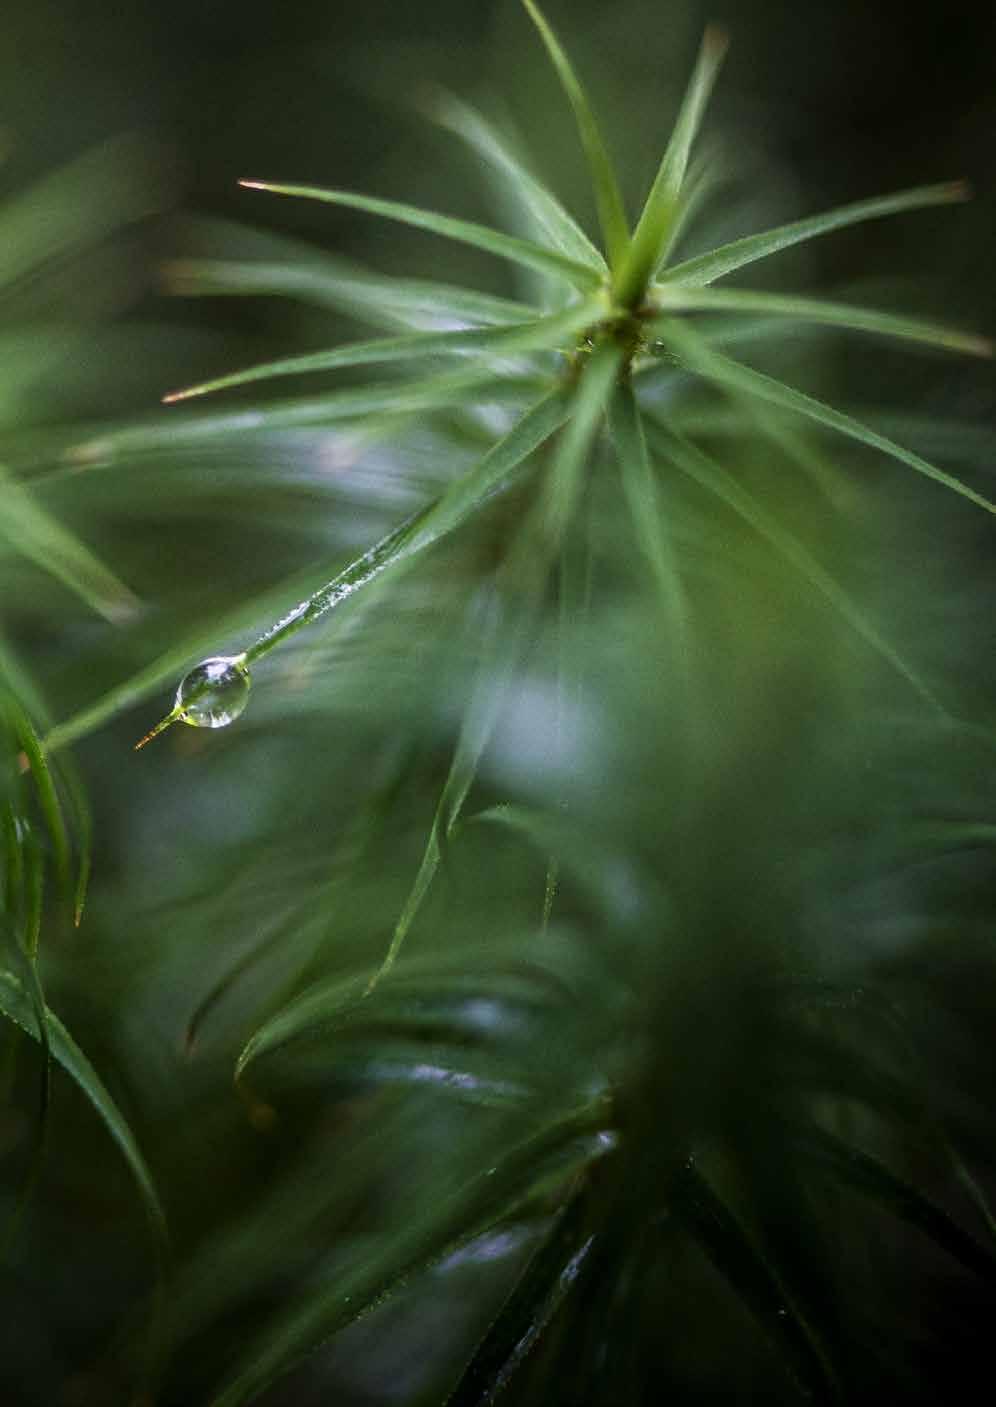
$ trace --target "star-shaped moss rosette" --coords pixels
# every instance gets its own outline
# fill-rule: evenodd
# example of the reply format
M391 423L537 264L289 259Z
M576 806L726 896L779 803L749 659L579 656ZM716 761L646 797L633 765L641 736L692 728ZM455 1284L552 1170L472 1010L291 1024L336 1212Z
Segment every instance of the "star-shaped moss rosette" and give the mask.
M209 656L182 679L173 708L138 746L176 722L218 729L234 720L246 704L252 665L291 636L359 596L389 585L427 549L480 515L500 491L531 481L534 509L512 528L509 561L541 581L575 524L596 442L605 428L635 549L645 557L659 591L662 619L677 636L689 629L680 571L660 492L666 476L683 476L751 529L931 706L941 707L930 684L761 497L720 463L649 393L662 370L720 389L735 407L752 406L777 438L792 415L889 457L992 514L996 508L970 485L843 412L729 357L712 316L808 322L988 357L992 345L982 337L895 314L823 300L722 286L724 277L801 242L862 222L964 200L967 188L957 181L866 200L753 235L677 263L673 255L709 173L691 175L690 156L727 44L720 31L708 31L670 139L638 220L629 221L616 175L587 97L555 35L532 0L524 0L573 109L592 178L600 228L599 246L481 116L461 101L442 101L436 114L513 184L535 237L512 236L468 221L350 192L250 180L245 188L348 207L469 245L538 275L542 294L534 304L416 280L330 274L323 291L386 336L268 363L175 392L165 400L177 402L283 376L391 364L414 368L412 376L286 403L113 432L100 442L106 451L206 443L260 430L347 424L396 435L415 419L501 401L519 408L514 422L468 471L331 578L290 598L296 603L241 653ZM483 1340L451 1400L462 1405L492 1400L599 1256L611 1256L618 1204L599 1202L595 1168L618 1148L624 1117L601 1090L587 1100L563 1098L563 1114L425 1214L402 1244L351 1265L341 1279L284 1310L217 1398L215 1407L245 1403L318 1342L353 1321L409 1277L522 1206L538 1184L567 1188L506 1304ZM376 972L320 982L269 1017L244 1045L235 1074L243 1091L274 1052L359 1010L413 1033L428 1016L453 1038L454 1088L499 1100L511 1082L492 1066L479 1072L454 1013L470 959L461 952L459 973L397 957L457 824L494 721L493 680L508 673L527 620L483 634L490 681L471 702L412 890ZM692 1153L656 1192L766 1328L812 1399L834 1400L833 1372L805 1311ZM992 1256L887 1168L809 1121L763 1111L793 1157L886 1206L973 1269L992 1276ZM50 747L68 743L152 690L197 655L187 641L48 736ZM293 272L219 265L175 269L176 280L229 291L293 286ZM558 853L557 817L541 819L500 807L484 819L527 830L545 853ZM832 1065L834 1056L803 1020L787 1042L789 1062ZM255 605L240 609L232 634L264 615ZM429 359L453 359L452 370L425 375ZM544 908L548 915L558 878L551 864ZM825 1000L819 992L792 995L800 1006Z

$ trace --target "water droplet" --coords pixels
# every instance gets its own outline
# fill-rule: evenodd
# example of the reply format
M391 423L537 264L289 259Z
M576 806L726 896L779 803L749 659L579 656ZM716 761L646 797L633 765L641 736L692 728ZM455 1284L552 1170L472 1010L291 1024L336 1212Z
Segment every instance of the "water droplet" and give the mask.
M175 701L176 717L194 727L218 728L226 726L240 716L246 705L250 688L250 675L240 657L213 657L203 661L184 677L178 688Z

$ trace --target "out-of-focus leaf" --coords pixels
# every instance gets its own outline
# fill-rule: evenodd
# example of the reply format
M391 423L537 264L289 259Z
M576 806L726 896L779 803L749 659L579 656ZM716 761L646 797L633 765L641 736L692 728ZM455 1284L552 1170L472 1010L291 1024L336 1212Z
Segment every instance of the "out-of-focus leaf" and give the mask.
M166 1222L153 1179L129 1125L114 1102L91 1064L54 1013L45 1007L43 1025L48 1035L52 1055L64 1068L91 1103L130 1168L160 1252L166 1243ZM24 982L12 972L0 971L0 1012L22 1029L37 1039L39 1035L31 998L25 991Z
M523 620L503 621L499 602L491 601L482 628L482 665L463 719L455 753L433 820L423 857L412 888L400 916L382 965L371 980L371 987L391 969L435 877L442 855L457 822L475 777L481 756L490 739L518 660L523 634Z
M604 1155L613 1145L597 1135L599 1109L593 1107L558 1119L522 1141L507 1148L497 1161L434 1203L420 1208L407 1227L399 1229L397 1236L339 1271L333 1287L317 1286L303 1300L277 1317L272 1327L252 1347L228 1385L212 1400L211 1407L240 1407L323 1342L413 1278L480 1234L520 1213L553 1161L562 1179L577 1169L578 1145L588 1139L582 1155L586 1162ZM573 1152L574 1166L564 1157Z
M513 942L476 957L463 955L462 970L455 970L454 955L426 955L396 963L380 984L372 988L368 972L317 984L302 993L263 1024L248 1041L236 1061L235 1080L241 1082L250 1064L303 1037L330 1036L345 1027L392 1026L409 1031L423 1023L429 1028L457 1030L464 1018L474 1020L488 1014L471 1005L461 1018L460 1009L488 990L495 1000L523 1006L535 1003L543 988L542 969L532 969L528 963L529 952L521 942Z
M941 713L945 711L933 692L919 674L881 634L868 616L837 581L822 567L800 541L767 512L754 496L709 456L679 434L668 434L662 439L669 459L684 473L727 505L773 545L776 549L831 605L846 622L883 658L904 677L923 698Z
M541 310L512 300L440 283L378 275L310 250L284 260L187 259L168 262L164 271L169 291L186 296L287 296L343 312L363 322L389 329L404 328L426 331L457 330L522 323L538 316Z
M24 752L38 795L39 803L52 844L57 874L61 883L68 888L70 864L69 838L62 809L46 753L28 714L13 696L9 694L2 702L9 716L17 739Z
M839 1402L838 1388L820 1342L783 1285L774 1266L770 1265L733 1213L690 1159L669 1183L668 1209L695 1239L787 1359L801 1388L817 1403Z
M834 1179L854 1188L903 1221L915 1227L967 1268L996 1285L996 1257L960 1227L947 1212L919 1190L903 1180L877 1158L852 1146L816 1125L793 1122L785 1124L785 1132L792 1145L804 1158L833 1175Z
M623 352L613 341L598 346L582 369L571 403L570 417L560 438L549 472L544 508L546 537L550 544L559 544L574 512L586 456L599 429L623 361Z
M582 1186L554 1217L541 1236L500 1311L465 1368L456 1387L445 1400L445 1407L488 1407L512 1380L584 1273L596 1241L587 1222L588 1203Z
M39 1098L39 1120L40 1140L44 1137L50 1097L50 1069L52 1053L52 1043L44 994L37 972L34 953L29 946L18 940L6 915L0 915L0 951L4 953L6 971L0 967L0 1011L39 1043L41 1054L41 1068ZM15 986L22 999L19 1008L19 1016L13 1016L4 1003L3 986L5 980ZM39 857L29 858L25 868L28 874L39 866Z
M54 258L80 246L95 243L122 224L149 214L161 204L161 187L147 148L136 136L122 136L91 149L69 165L42 180L13 199L6 200L0 210L0 290Z
M31 747L25 747L25 755L31 761L31 748L38 752L34 770L45 778L36 784L45 790L45 798L40 798L44 812L48 812L48 824L56 857L56 871L62 868L64 853L67 867L69 860L69 842L49 759L40 735L42 727L50 730L52 721L39 689L10 644L0 634L0 676L10 687L8 699L13 691L15 715L21 720L21 730ZM73 895L73 918L78 927L82 916L90 874L91 836L90 807L83 781L71 757L66 754L58 767L58 779L68 802L79 858ZM52 799L55 799L55 812L52 812Z
M38 503L36 499L0 466L0 533L12 548L58 579L112 624L120 624L134 618L139 610L139 602L132 592L86 547Z
M670 632L672 649L686 683L690 680L689 640L690 632L686 601L674 553L670 525L666 522L660 490L649 456L640 412L631 387L619 387L612 406L611 424L623 489L637 541L653 572Z

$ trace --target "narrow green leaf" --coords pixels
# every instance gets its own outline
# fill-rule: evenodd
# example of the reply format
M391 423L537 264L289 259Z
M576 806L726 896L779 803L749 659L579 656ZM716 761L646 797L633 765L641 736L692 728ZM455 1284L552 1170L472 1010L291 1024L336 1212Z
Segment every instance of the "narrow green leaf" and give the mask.
M349 314L359 320L387 329L448 330L525 322L540 315L541 310L519 302L435 282L382 276L308 251L288 261L216 259L190 259L171 261L163 271L169 291L186 296L289 296Z
M5 981L15 986L21 995L20 1018L11 1017L15 1024L39 1043L42 1058L39 1095L39 1123L40 1137L44 1138L50 1098L50 1069L52 1053L52 1043L44 995L30 942L21 943L5 915L0 914L0 936L2 940L2 949L7 958L7 971L0 967L0 1013L11 1016L4 1004L3 985ZM40 877L40 856L27 857L25 874L31 886L29 874L33 868Z
M45 879L44 857L33 827L27 826L23 841L25 856L24 916L23 943L30 962L34 965L37 961L40 938Z
M38 1122L33 1149L14 1205L11 1209L0 1237L0 1255L5 1255L14 1241L42 1172L46 1153L51 1095L51 1048L45 1001L35 962L37 947L36 916L27 915L25 941L21 943L4 915L0 915L0 950L7 954L13 978L26 993L35 1028L29 1032L38 1041L40 1048ZM25 856L25 872L28 887L35 891L39 912L42 877L41 856L36 852ZM21 1027L9 1032L9 1044L4 1045L3 1082L12 1081ZM4 972L0 968L0 982ZM24 847L30 851L30 843Z
M484 652L482 664L463 719L453 760L436 809L424 854L412 888L400 916L383 962L371 979L368 990L372 989L390 970L433 882L444 848L452 833L476 774L481 755L490 739L518 658L522 635L521 622L513 623L505 635L501 635L501 612L497 602L492 602L482 629Z
M698 58L674 128L614 285L614 296L623 306L632 307L641 302L650 277L660 265L675 231L682 189L691 149L728 46L727 35L712 25L706 30Z
M996 1283L996 1257L960 1227L943 1208L898 1176L880 1160L854 1147L814 1124L785 1123L785 1131L792 1144L802 1155L891 1212L898 1218L917 1229L966 1267L990 1282Z
M457 1385L444 1401L444 1407L489 1407L515 1376L577 1284L591 1258L595 1240L587 1224L588 1203L582 1183L564 1208L560 1208L544 1231L491 1326L477 1346Z
M45 1007L44 1025L47 1029L53 1055L80 1088L92 1105L130 1168L158 1245L161 1249L167 1240L165 1219L151 1175L131 1130L91 1064L52 1011ZM0 1012L34 1038L39 1039L31 999L25 992L23 982L12 973L0 971Z
M68 832L45 749L27 713L13 696L8 695L4 702L11 719L18 742L24 753L35 784L42 813L51 839L58 878L61 884L68 889L70 868L70 852Z
M492 125L476 109L453 95L441 91L433 100L429 110L439 122L457 134L506 178L511 192L539 233L566 257L589 265L601 273L606 271L605 259L553 193L536 179L510 149L507 143Z
M629 240L628 225L620 192L614 169L586 94L554 32L533 0L523 0L523 4L537 29L572 107L591 176L608 263L613 270L618 268L624 256Z
M566 400L558 389L544 397L485 455L478 465L431 503L408 518L372 548L316 590L322 569L312 569L239 605L221 619L199 627L151 663L69 719L53 728L43 742L50 753L86 735L116 714L143 699L223 638L233 635L290 598L304 597L245 652L250 664L282 639L314 620L383 573L387 567L396 567L452 530L505 483L562 422L568 413Z
M819 1403L839 1401L838 1390L824 1351L816 1335L775 1271L747 1234L738 1219L699 1170L691 1158L672 1179L669 1188L669 1208L673 1216L686 1227L777 1346L782 1349L801 1388Z
M326 931L325 923L318 924L318 937L311 936L309 921L316 917L316 909L322 913L333 912L350 892L358 868L368 855L396 801L402 780L406 776L411 747L408 743L392 753L385 771L377 775L370 789L353 810L339 833L330 861L330 868L321 890L321 900L317 904L314 888L303 886L298 899L272 923L264 925L250 946L228 964L199 998L189 1018L184 1037L184 1052L189 1058L194 1052L203 1024L244 974L279 950L281 977L291 991L298 991L300 974L323 941Z
M597 346L582 368L571 402L568 422L559 442L549 471L543 508L545 533L548 544L559 545L574 511L586 456L594 440L623 365L624 353L614 342L608 341Z
M664 272L664 280L690 286L705 285L751 263L811 238L867 220L918 209L967 200L971 192L963 181L917 188L887 196L864 200L755 235L748 236L673 266Z
M120 225L151 213L161 202L161 180L157 177L149 152L141 140L130 134L106 141L3 204L0 214L0 290L47 262L80 247L96 243Z
M813 322L890 337L913 340L947 350L989 357L993 355L993 343L987 338L930 322L857 306L807 298L733 289L694 288L664 283L651 288L651 296L665 309L676 312L697 311L728 311L788 318L802 322ZM666 318L647 324L647 332L655 336L661 328L666 329Z
M176 418L172 416L120 429L114 429L74 445L64 452L64 458L75 464L88 464L126 455L175 449L179 445L192 445L244 435L257 436L284 430L378 416L402 417L465 404L478 404L485 393L494 400L513 398L549 382L549 377L505 375L500 377L491 363L471 369L451 372L409 382L382 382L373 386L330 392L321 396L284 401L263 408L241 409Z
M996 506L956 478L850 417L785 384L710 350L703 340L686 327L679 330L673 322L659 333L691 370L732 390L742 392L785 409L796 412L867 446L878 450L906 464L920 474L944 486L989 512L996 515Z
M639 871L625 852L610 847L605 836L584 833L561 808L547 810L523 805L501 804L468 816L462 824L496 824L521 836L541 855L553 855L561 867L569 872L572 884L585 894L587 900L612 923L624 926L638 913L655 912L659 915L671 907L667 893L650 882L645 869ZM624 883L628 899L622 904L620 894Z
M541 1085L554 1092L548 1057L535 1038L563 995L550 987L549 973L493 963L490 971L457 972L452 956L449 970L402 962L374 990L356 980L317 985L278 1011L252 1039L237 1067L237 1087L254 1103L256 1078L263 1082L268 1094L290 1086L299 1090L312 1077L322 1086L344 1080L376 1087L410 1085L444 1097L492 1107L535 1105ZM568 1094L567 1083L557 1079L556 1096ZM580 1080L570 1091L572 1098L584 1098ZM250 1061L254 1077L252 1090L245 1083Z
M407 1030L418 1028L421 1012L428 1006L434 1023L445 1006L449 1009L448 1021L457 1028L461 1023L453 1014L457 1006L487 991L498 1000L523 1008L549 998L550 972L541 960L548 955L548 945L538 952L533 943L517 938L488 944L484 950L454 952L438 951L405 952L382 982L372 990L370 979L376 968L314 982L269 1016L247 1041L237 1059L234 1072L235 1083L242 1084L251 1065L303 1039L332 1036L345 1027L372 1028L392 1023Z
M289 635L317 619L390 568L396 568L453 530L494 494L551 434L562 424L570 409L559 387L533 406L472 470L449 486L438 499L412 516L261 636L245 653L246 663L252 663Z
M90 808L82 778L71 756L64 756L58 768L58 779L68 799L79 858L73 902L73 919L78 927L82 917L90 873L91 831ZM39 689L9 643L0 634L0 674L11 686L20 710L31 725L32 734L50 775L52 769L38 730L51 730L52 720ZM31 723L31 714L37 722Z
M624 385L619 387L612 405L610 422L620 470L624 494L638 543L652 570L671 631L675 654L687 676L690 664L688 656L689 626L686 602L661 501L659 489L649 457L640 412L631 387Z
M770 543L831 605L855 632L905 678L922 697L941 713L946 712L933 693L919 675L880 634L867 616L834 579L812 556L802 543L771 516L747 489L710 457L679 434L670 433L665 441L669 456L679 469L728 506Z
M87 736L114 716L140 703L165 683L174 679L193 660L208 654L217 641L252 627L258 620L279 610L287 601L315 588L324 577L327 567L316 566L240 602L224 615L196 625L160 655L70 717L55 725L45 736L43 744L49 754L59 751Z
M417 334L358 343L270 362L216 378L164 396L164 402L171 403L261 380L354 366L475 353L481 356L509 356L543 350L570 350L573 336L598 315L598 308L591 302L585 302L559 314L522 324L491 328Z
M86 547L38 503L36 499L0 466L0 533L13 549L59 580L109 622L118 625L131 620L138 614L139 602L132 592Z
M85 786L72 758L67 756L62 759L61 771L75 827L75 833L79 855L76 882L73 897L73 914L75 926L80 927L85 909L92 863L92 818Z
M592 290L600 285L600 277L593 268L535 243L499 232L482 225L429 211L394 201L365 196L357 193L304 186L244 180L238 183L246 188L281 195L304 198L363 211L390 219L467 244L526 267L562 277L577 288Z

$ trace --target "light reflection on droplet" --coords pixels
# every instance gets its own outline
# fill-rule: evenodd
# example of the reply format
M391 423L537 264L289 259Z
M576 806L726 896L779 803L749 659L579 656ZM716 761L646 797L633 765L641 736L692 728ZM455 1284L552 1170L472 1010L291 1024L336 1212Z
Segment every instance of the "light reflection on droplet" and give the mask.
M185 675L176 693L175 707L178 718L194 727L220 728L226 726L240 716L246 705L250 689L250 674L239 657L221 657L206 659Z

